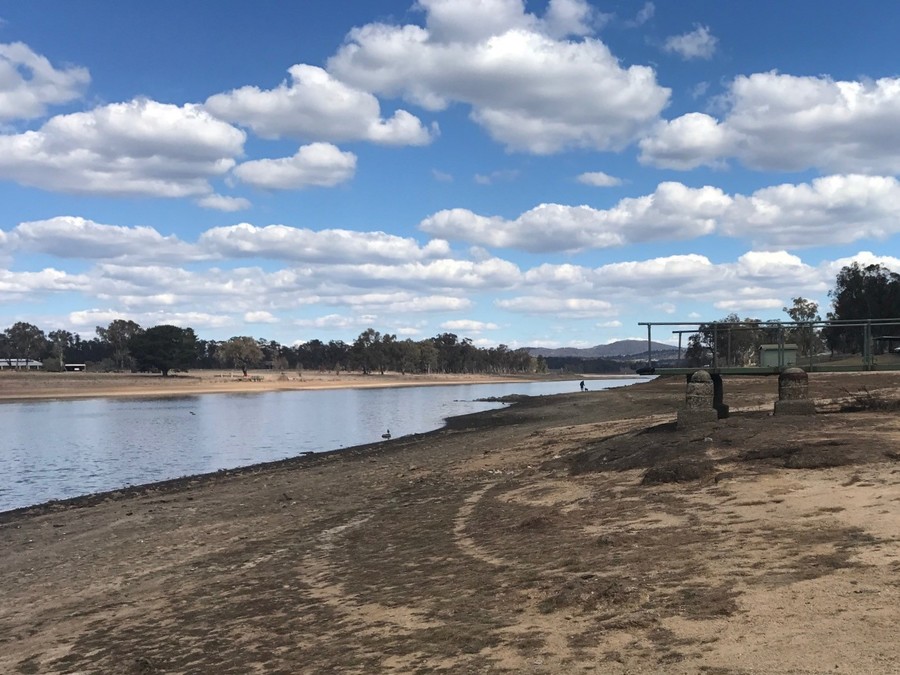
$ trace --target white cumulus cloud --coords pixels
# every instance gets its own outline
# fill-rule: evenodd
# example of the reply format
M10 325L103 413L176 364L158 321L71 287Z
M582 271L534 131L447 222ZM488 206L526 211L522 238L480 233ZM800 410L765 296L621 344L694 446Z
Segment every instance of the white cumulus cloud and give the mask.
M193 248L173 235L163 236L157 230L145 226L129 227L101 224L85 218L72 216L60 216L49 219L19 223L9 234L10 245L20 249L70 259L108 259L127 258L179 260L195 259L201 257Z
M363 140L390 145L425 145L433 139L417 117L404 110L397 110L390 119L382 119L379 101L372 94L345 84L321 68L304 64L296 64L289 69L291 83L284 82L273 90L261 90L253 85L212 96L205 103L206 109L221 119L249 127L262 137L271 138L287 137L308 140L346 141Z
M729 312L741 312L767 310L779 310L785 305L784 300L779 298L738 298L714 302L714 308Z
M526 12L522 0L420 0L419 5L426 13L425 27L410 25L369 24L352 30L340 50L327 63L329 73L356 88L391 97L400 96L429 110L442 110L455 101L471 106L471 118L486 129L491 137L513 150L547 155L573 146L604 150L621 148L651 125L668 102L670 91L658 84L652 67L635 65L624 68L604 43L589 35L593 10L584 2L551 2L543 18ZM561 34L586 36L576 40L562 39Z
M560 318L589 318L609 315L615 313L615 307L608 301L589 298L563 298L535 296L522 296L517 298L496 300L495 305L499 308L516 313L535 315L553 315Z
M640 141L641 161L668 168L687 170L703 165L717 167L724 163L723 158L731 154L739 141L739 136L736 132L709 115L701 113L690 113L670 121L662 121L657 124L652 135Z
M892 175L900 172L900 137L893 132L900 122L900 78L882 78L877 80L839 81L823 76L795 76L772 72L735 77L721 101L726 108L720 119L704 113L691 113L659 125L641 144L641 162L667 168L688 169L705 164L710 165L732 158L753 169L792 171L815 168L821 171Z
M615 297L618 304L643 304L656 311L668 312L685 301L700 301L719 308L755 310L765 309L777 300L779 309L797 294L822 296L833 281L834 273L829 267L807 265L799 257L783 251L749 251L732 262L714 263L705 256L697 254L682 254L643 260L625 261L607 264L593 269L569 265L542 265L527 271L521 289L534 289L542 299L539 307L552 307L552 302L563 302L573 297L588 298L602 298ZM521 299L504 308L526 311L531 305Z
M279 319L270 312L266 311L258 310L254 311L246 312L243 317L245 323L255 324L258 323L271 324L278 323Z
M311 186L331 187L347 181L355 174L357 157L351 152L343 152L335 146L328 143L314 143L300 148L294 156L286 158L253 160L242 163L234 169L234 174L242 181L256 187L265 189L288 190L300 189Z
M40 271L30 272L23 272L0 269L0 293L7 295L15 295L36 294L50 292L64 292L81 290L88 282L88 276L81 274L71 274L65 271L52 268L46 268Z
M816 246L826 244L844 244L865 238L884 239L900 232L900 222L896 216L900 207L900 183L893 177L854 175L834 175L817 178L809 183L777 185L761 189L747 196L738 195L723 219L722 234L751 240L756 246L770 248L790 247L795 248Z
M600 210L587 206L569 206L557 204L542 204L524 213L514 220L482 216L465 209L453 209L438 212L422 221L419 226L425 232L451 240L461 240L485 246L522 249L535 252L552 251L570 251L618 246L632 242L662 239L687 239L705 235L714 231L717 221L729 207L732 199L715 187L689 188L679 183L667 182L659 185L653 194L640 197L623 199L610 209Z
M86 68L69 66L59 69L53 66L47 58L35 52L25 43L0 43L0 120L32 119L44 115L48 106L67 103L80 97L90 81L90 74Z
M499 328L498 324L491 322L485 322L474 320L469 320L461 319L457 320L446 321L440 324L440 328L451 331L458 331L476 334L486 331L495 330Z
M418 289L427 288L463 291L477 289L504 289L514 287L522 278L522 273L514 263L496 258L476 262L450 259L388 265L388 264L333 265L327 270L333 280L357 287L389 286Z
M212 228L201 235L197 244L202 250L220 257L254 257L324 263L391 262L428 259L445 255L450 251L447 242L440 240L432 240L422 247L416 240L380 232L358 232L346 230L330 229L316 231L284 225L273 225L258 227L247 222L231 226Z
M93 309L80 310L69 313L68 318L69 324L78 332L84 334L93 332L95 327L99 325L106 325L117 319L125 319L132 320L144 327L151 327L157 325L175 325L181 327L189 327L197 330L222 328L235 324L233 318L225 314L216 314L192 311L187 312L167 311L162 310L145 312L139 311L119 311L112 309Z
M88 111L53 117L36 131L0 136L0 178L43 189L84 194L177 197L206 195L212 192L207 179L224 175L235 165L234 157L242 153L245 133L213 117L194 104L177 106L144 99L136 99L129 102L112 104Z
M647 241L684 240L715 234L746 240L759 249L803 248L846 243L869 238L884 240L900 232L900 219L895 218L900 206L900 182L893 177L852 174L819 177L808 183L784 184L763 188L752 193L729 195L714 187L692 188L677 182L660 183L652 194L622 199L609 209L554 204L541 204L511 220L495 216L485 216L461 208L439 211L418 224L422 231L452 241L463 241L480 246L517 249L535 252L572 251L606 248Z

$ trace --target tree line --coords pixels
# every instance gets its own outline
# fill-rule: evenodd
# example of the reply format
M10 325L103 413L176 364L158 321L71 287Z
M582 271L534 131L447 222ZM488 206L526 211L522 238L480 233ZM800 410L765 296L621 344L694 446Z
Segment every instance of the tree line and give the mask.
M700 324L698 331L690 336L685 354L687 366L704 366L715 352L720 366L742 366L751 363L762 344L794 343L802 356L816 355L826 350L831 353L854 354L864 352L866 335L862 327L851 323L872 320L897 320L871 324L868 335L875 340L871 347L876 354L890 345L889 336L900 336L900 276L881 264L862 265L854 263L842 268L836 278L835 286L829 293L832 308L823 320L819 313L818 304L802 297L793 298L791 306L782 308L791 319L785 326L778 320L765 321L732 313L717 321Z
M326 343L317 338L292 347L274 341L238 335L224 341L199 339L192 328L162 325L145 328L130 320L116 319L106 326L97 326L94 337L84 340L79 334L60 329L46 333L36 325L19 321L0 333L0 360L28 359L42 362L45 370L62 371L67 363L81 363L96 371L157 371L166 377L171 371L224 367L241 369L245 375L250 368L265 368L279 370L360 371L364 374L394 372L418 374L425 373L486 373L507 374L544 372L547 366L542 358L531 356L526 349L513 350L504 345L480 349L470 340L449 332L419 341L403 339L368 328L350 344L335 339Z

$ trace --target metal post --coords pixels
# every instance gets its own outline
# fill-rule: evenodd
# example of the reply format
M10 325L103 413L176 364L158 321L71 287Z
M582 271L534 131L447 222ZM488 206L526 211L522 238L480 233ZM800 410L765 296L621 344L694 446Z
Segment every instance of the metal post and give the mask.
M784 332L783 325L779 323L778 336L778 365L779 369L784 369Z
M651 324L648 323L647 328L648 353L648 361L647 365L652 368L652 352L651 329Z
M807 326L808 333L806 337L809 359L809 372L812 372L814 363L812 347L816 343L815 332L811 321Z
M732 346L732 326L729 325L728 329L727 338L727 345L726 366L730 366L733 365L731 346Z
M718 324L714 322L713 327L714 325L713 356L713 368L718 368Z
M863 362L865 370L872 370L872 356L871 333L871 321L869 319L864 326Z

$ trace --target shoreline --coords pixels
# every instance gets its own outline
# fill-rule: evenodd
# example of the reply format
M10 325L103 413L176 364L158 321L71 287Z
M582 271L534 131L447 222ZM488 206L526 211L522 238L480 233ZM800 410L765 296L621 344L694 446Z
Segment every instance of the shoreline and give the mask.
M249 377L235 376L229 371L204 371L199 374L178 374L164 378L159 375L104 373L0 373L0 404L36 401L100 398L139 397L157 398L212 394L259 393L314 390L441 386L476 384L497 384L511 382L525 382L630 379L640 376L619 374L601 375L465 375L450 374L428 375L402 375L398 373L387 373L383 375L364 375L354 372L338 375L327 373L277 374L252 372Z
M328 461L339 455L346 456L348 460L381 453L399 444L403 445L456 428L463 427L468 423L491 417L492 413L503 408L453 415L444 419L441 425L433 429L388 440L336 448L233 467L134 484L58 499L54 499L0 511L0 525L22 515L37 515L72 508L88 507L110 499L119 499L158 491L167 492L180 490L192 485L205 484L212 480L279 469L302 469L317 465L317 460ZM311 391L344 388L411 387L447 386L514 382L573 381L577 379L551 377L539 379L511 377L482 380L476 376L460 381L458 377L447 381L417 382L399 382L358 386L342 383L293 389L279 388L263 388L256 391L244 392L214 390L210 391L192 391L191 395L204 395L208 393L265 393L271 391ZM109 396L98 394L75 394L64 397L52 397L45 395L35 395L30 401L63 400L80 400L94 398L154 397L141 392L127 391L123 389ZM506 407L527 405L537 397L516 395L513 399L500 401ZM4 400L0 397L0 404L20 402L20 399ZM180 397L186 394L167 393L161 397ZM597 379L633 379L624 376ZM567 395L563 393L549 396Z
M605 672L808 672L893 673L900 656L896 633L900 549L894 505L900 503L900 372L810 375L815 416L772 414L778 394L773 378L733 378L724 386L731 417L678 430L674 414L686 398L683 378L658 378L638 386L530 398L512 406L450 418L447 425L430 433L36 506L0 518L0 672L349 672Z

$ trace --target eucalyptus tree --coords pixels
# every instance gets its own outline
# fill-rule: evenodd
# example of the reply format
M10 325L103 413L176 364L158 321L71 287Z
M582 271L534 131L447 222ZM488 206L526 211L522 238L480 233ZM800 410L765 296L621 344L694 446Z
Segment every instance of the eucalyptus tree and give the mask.
M218 346L216 353L217 359L225 365L240 368L246 377L247 369L261 363L264 358L264 353L259 341L247 336L235 336Z
M4 331L4 341L7 352L4 356L8 359L23 359L40 360L48 353L50 344L44 332L37 326L30 323L20 321L15 323Z
M748 365L761 343L765 340L777 339L777 331L772 332L771 327L754 318L741 318L734 312L721 319L710 323L700 324L697 334L690 336L686 356L689 363L707 360L707 352L711 353L719 365Z
M837 275L834 289L829 292L832 303L832 310L827 317L835 321L900 318L900 275L880 264L861 265L855 262L842 268ZM864 332L860 328L834 324L823 329L823 337L830 348L834 351L862 352ZM874 337L898 331L898 325L873 325L870 332Z
M143 328L137 323L131 320L115 319L107 327L97 326L95 331L100 340L109 347L115 367L119 370L126 370L131 368L130 342L133 337L143 332Z
M50 349L52 357L58 361L59 370L63 370L65 365L66 356L75 346L75 336L72 332L60 329L49 332Z
M821 321L818 304L802 297L792 298L792 306L783 308L793 321L802 324L791 328L788 332L789 339L798 345L802 354L814 354L818 352L822 344L819 331L814 324Z
M354 364L359 367L363 374L368 375L380 362L382 358L382 347L381 334L372 328L368 328L360 334L354 342L351 349L351 353Z

